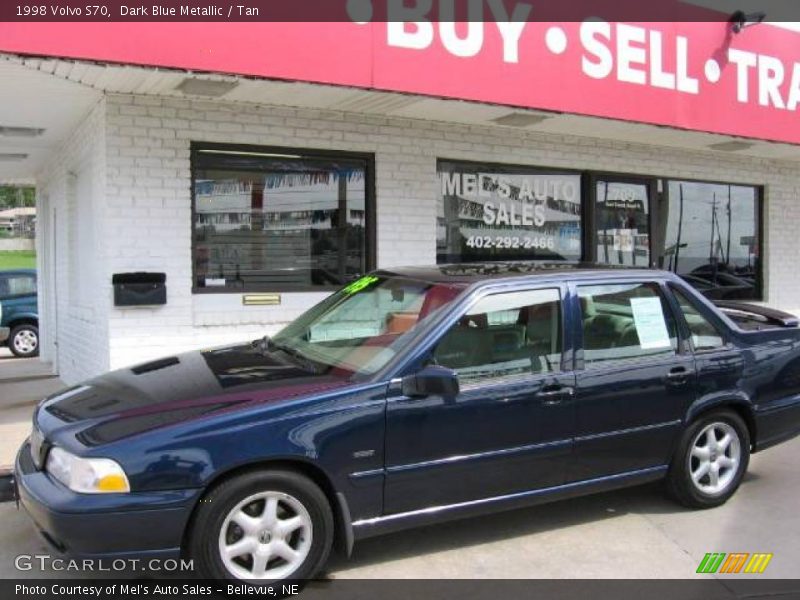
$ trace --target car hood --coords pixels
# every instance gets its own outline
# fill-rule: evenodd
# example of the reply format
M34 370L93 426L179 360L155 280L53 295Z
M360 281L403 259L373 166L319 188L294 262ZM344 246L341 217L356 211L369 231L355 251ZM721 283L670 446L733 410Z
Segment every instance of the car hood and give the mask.
M272 403L284 402L301 397L333 391L354 384L345 373L312 373L279 351L265 351L261 343L247 344L181 354L109 373L47 398L38 408L36 421L46 437L56 429L67 430L86 446L96 446L112 442L150 430L219 413Z

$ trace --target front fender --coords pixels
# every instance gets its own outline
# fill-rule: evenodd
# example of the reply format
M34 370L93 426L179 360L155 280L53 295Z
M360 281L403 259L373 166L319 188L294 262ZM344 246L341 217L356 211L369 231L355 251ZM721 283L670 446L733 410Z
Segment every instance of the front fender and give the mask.
M309 466L322 473L334 492L341 492L346 498L354 519L379 515L382 509L382 477L368 479L353 477L354 473L378 471L383 468L383 444L385 420L385 383L313 399L306 403L287 403L279 409L235 412L183 423L120 440L109 445L92 449L91 455L115 459L126 469L132 488L141 491L172 489L205 489L221 476L255 465L267 463L290 463Z

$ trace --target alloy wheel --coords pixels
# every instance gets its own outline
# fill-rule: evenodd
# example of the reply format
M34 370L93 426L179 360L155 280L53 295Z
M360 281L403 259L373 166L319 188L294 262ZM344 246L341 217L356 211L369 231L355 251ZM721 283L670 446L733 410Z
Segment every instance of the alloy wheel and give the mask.
M734 480L741 461L741 444L738 433L729 423L721 422L711 422L696 435L690 447L688 470L693 484L702 493L713 496L724 493Z
M219 534L219 554L225 567L235 578L258 580L277 580L290 578L306 560L312 545L312 521L308 511L299 500L290 495L279 492L268 491L252 495L237 504L226 516Z

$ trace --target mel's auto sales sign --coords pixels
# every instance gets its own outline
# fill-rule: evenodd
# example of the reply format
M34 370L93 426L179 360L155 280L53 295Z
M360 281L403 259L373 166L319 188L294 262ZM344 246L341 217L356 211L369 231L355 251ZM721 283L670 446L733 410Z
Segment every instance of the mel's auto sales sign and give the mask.
M483 20L456 22L431 18L433 2L396 1L393 21L284 22L250 21L170 21L118 22L115 4L105 22L49 22L30 18L0 24L0 52L84 59L360 87L604 117L783 142L800 143L800 33L765 23L735 33L730 22L619 22L593 18L566 22L534 21L536 7L526 3L475 0L467 5L480 7Z

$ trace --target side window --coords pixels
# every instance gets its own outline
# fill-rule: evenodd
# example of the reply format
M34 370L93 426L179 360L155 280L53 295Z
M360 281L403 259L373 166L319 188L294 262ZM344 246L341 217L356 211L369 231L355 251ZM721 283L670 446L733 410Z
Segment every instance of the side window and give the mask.
M679 304L690 332L691 336L692 345L695 350L709 350L724 347L725 341L723 337L711 322L708 321L685 294L674 287L670 287Z
M562 340L561 327L560 293L557 288L492 295L482 299L459 320L440 340L433 353L433 362L456 370L462 383L470 383L478 380L495 379L531 373L543 373L560 370Z
M7 294L12 296L17 295L27 295L36 293L36 279L29 275L16 275L8 278L7 281Z
M632 283L588 286L578 286L578 292L582 314L584 359L587 364L606 361L658 355L674 355L677 351L677 327L658 287L652 284Z

